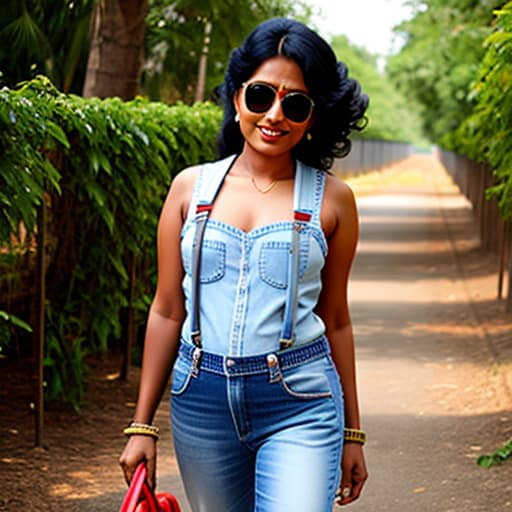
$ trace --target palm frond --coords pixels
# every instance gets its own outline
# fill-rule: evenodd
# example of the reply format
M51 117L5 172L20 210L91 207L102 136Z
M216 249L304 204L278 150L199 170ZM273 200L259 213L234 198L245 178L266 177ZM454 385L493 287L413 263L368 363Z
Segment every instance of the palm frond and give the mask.
M28 11L24 10L20 16L12 21L0 31L0 37L9 43L9 45L15 53L17 48L26 52L30 57L34 57L43 62L51 59L52 55L51 47L47 38L33 18L31 16Z

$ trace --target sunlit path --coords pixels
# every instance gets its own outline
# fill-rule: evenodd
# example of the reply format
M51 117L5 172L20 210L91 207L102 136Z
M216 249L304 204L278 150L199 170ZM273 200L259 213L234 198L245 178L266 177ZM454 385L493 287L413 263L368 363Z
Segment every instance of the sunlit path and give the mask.
M370 477L364 497L349 509L362 511L449 512L497 510L512 510L512 480L509 468L480 469L475 463L477 454L495 449L496 434L512 419L510 398L505 389L504 366L497 366L493 358L493 342L475 314L475 306L495 299L495 278L483 265L469 277L459 269L467 255L475 257L477 240L469 206L434 159L426 156L415 157L384 173L354 181L361 216L361 240L351 285L352 316L356 334L359 378L364 427L370 436L367 448ZM511 332L511 325L501 325L504 332Z

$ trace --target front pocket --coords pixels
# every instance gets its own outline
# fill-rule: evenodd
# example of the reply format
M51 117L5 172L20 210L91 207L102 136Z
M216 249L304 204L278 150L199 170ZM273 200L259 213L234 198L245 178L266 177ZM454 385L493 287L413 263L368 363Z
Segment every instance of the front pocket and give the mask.
M331 384L327 373L331 366L327 356L302 364L296 367L284 370L281 370L280 381L283 388L289 395L295 398L306 399L327 398L332 396Z
M183 394L186 390L189 384L192 377L191 370L191 363L190 363L182 357L178 356L173 369L171 385L171 394L177 396Z

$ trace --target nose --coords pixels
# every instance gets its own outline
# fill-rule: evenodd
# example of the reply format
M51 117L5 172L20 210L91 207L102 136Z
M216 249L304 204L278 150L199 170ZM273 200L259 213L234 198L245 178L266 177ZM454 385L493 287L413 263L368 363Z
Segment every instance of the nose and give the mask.
M281 121L285 118L284 114L282 110L280 98L277 94L273 103L270 108L267 112L265 117L272 123L277 123Z

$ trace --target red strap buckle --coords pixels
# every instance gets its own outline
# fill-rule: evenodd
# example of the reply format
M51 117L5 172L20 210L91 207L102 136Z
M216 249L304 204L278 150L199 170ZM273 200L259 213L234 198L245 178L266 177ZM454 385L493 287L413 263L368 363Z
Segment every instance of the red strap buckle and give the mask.
M212 204L198 204L196 208L196 214L198 214L207 211L205 212L210 212L212 209Z
M299 221L305 222L309 222L311 219L311 213L309 213L301 211L295 211L294 214L294 220Z

